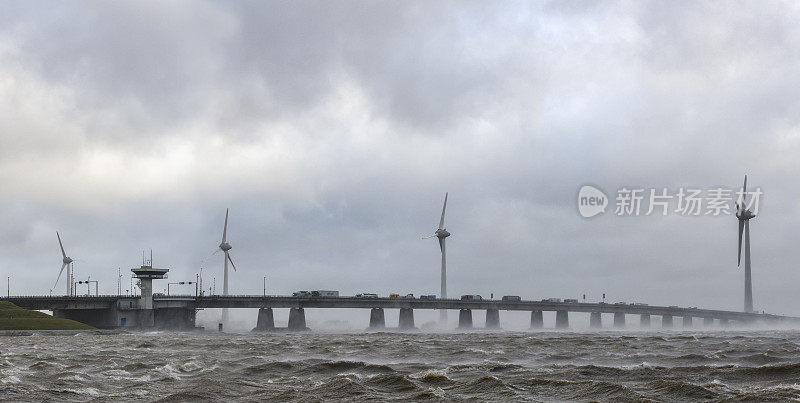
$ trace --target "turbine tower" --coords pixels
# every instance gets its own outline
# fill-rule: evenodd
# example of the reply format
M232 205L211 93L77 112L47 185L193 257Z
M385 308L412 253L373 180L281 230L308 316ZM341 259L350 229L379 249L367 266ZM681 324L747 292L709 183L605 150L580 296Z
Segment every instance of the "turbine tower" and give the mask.
M444 227L445 213L448 195L448 193L446 193L439 225L435 233L427 238L437 237L439 241L441 256L441 285L440 298L445 299L447 298L446 285L446 244L445 239L451 235ZM440 323L446 323L447 319L447 310L443 309L440 312Z
M740 199L736 204L736 216L739 220L738 241L738 266L741 266L742 244L742 235L744 234L745 273L744 302L744 312L753 312L751 273L750 238L749 220L755 217L754 213L746 208L745 197L746 199L746 190L747 176L745 175Z
M54 290L57 285L61 275L63 273L65 266L67 269L67 275L66 279L67 285L67 296L72 296L72 265L73 259L67 256L64 249L62 242L60 238L60 235L57 230L57 236L62 253L62 266L59 273L56 281L54 285Z
M225 296L229 295L228 278L228 263L229 261L234 270L236 270L235 265L232 260L229 253L232 247L227 241L228 208L226 210L226 214L222 238L222 240L215 254L221 250L224 254L224 266L223 289L223 295ZM222 316L222 323L227 323L228 317L228 309L223 307Z

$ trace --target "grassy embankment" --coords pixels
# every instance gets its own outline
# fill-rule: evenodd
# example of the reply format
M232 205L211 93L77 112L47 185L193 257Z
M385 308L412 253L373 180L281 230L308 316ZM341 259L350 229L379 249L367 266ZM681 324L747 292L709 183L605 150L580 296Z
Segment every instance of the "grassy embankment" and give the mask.
M0 330L74 330L93 329L95 328L73 320L54 317L41 312L29 310L18 307L10 302L6 301L0 301Z

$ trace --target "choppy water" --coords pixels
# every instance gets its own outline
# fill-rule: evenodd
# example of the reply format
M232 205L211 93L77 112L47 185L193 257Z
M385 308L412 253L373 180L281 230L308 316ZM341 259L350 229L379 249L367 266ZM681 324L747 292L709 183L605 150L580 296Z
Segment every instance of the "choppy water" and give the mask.
M800 400L800 331L703 332L672 332L524 333L490 333L432 334L428 333L276 334L156 333L58 336L44 335L0 337L0 400L194 401L199 400L262 400L266 399L312 401L343 399L455 399L548 401L553 400L644 400L669 401L702 400Z

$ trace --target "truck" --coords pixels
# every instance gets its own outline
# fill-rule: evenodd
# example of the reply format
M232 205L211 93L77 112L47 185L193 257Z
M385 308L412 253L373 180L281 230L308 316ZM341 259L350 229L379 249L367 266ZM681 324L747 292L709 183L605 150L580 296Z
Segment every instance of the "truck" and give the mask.
M361 293L354 296L357 298L378 298L378 295L373 293Z
M314 297L339 297L339 291L331 290L313 290L315 291L311 291L311 295Z
M560 298L545 298L547 299L542 299L542 302L555 302L559 303L562 302Z
M482 297L479 295L462 295L461 298L461 300L482 300Z
M399 298L399 294L395 293L391 293L389 296L390 299L394 299Z
M518 296L507 295L502 297L502 301L521 301L521 297L519 296Z
M310 297L311 295L312 294L308 291L303 290L299 291L293 292L292 296L295 297Z

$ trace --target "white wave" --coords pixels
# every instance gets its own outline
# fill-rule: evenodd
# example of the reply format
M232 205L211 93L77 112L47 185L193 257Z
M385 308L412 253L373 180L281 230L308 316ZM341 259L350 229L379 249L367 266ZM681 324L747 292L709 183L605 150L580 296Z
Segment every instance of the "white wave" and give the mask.
M20 383L21 381L18 377L13 375L8 375L10 376L4 376L0 379L0 383L7 384L13 384Z
M66 389L66 391L82 395L88 395L94 397L100 396L101 394L98 389L91 387L86 387L82 388Z

